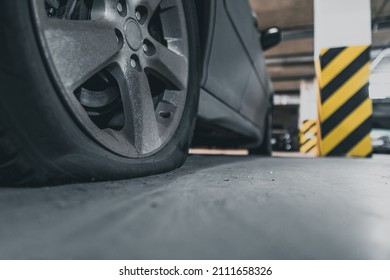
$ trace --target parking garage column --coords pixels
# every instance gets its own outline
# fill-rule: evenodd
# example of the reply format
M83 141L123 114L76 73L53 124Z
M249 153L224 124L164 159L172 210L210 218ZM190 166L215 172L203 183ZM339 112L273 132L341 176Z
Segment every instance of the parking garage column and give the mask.
M318 118L317 101L318 89L316 80L302 80L300 87L300 104L299 123L300 133L299 137L300 145L300 152L304 154L319 156L319 148L318 135L319 127Z
M316 69L319 88L319 96L318 100L320 132L320 152L322 156L342 156L367 157L372 154L372 147L370 138L372 111L372 102L369 98L368 89L368 83L370 71L371 21L371 0L315 0L315 51Z

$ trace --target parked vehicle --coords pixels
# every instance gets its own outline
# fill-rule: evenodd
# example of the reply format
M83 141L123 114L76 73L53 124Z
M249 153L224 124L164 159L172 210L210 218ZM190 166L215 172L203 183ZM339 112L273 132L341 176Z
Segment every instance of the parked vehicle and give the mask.
M371 133L374 152L375 153L382 154L389 154L390 152L390 129L373 129L372 133Z
M273 130L272 138L271 142L273 150L276 151L285 151L287 152L292 151L293 148L292 143L292 138L290 134L287 130Z
M373 102L373 124L374 128L390 129L390 98L385 98L383 99L374 99Z
M261 49L271 47L280 41L280 32L276 27L259 34L253 22L252 12L247 1L225 0L4 0L0 11L2 40L0 56L0 184L31 185L96 180L107 180L149 175L172 170L182 165L187 155L198 114L199 118L196 141L216 141L221 144L249 147L253 153L270 154L272 96L273 92Z
M272 134L271 143L273 151L284 152L289 152L298 151L299 149L299 137L298 132L297 132L282 125L274 124L273 123Z

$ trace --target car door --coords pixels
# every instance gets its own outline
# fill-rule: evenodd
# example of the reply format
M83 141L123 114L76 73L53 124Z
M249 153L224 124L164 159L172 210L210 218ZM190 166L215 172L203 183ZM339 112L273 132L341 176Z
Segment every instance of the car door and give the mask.
M260 127L263 127L264 120L268 110L269 102L272 92L272 88L268 73L262 48L260 42L260 33L255 26L251 15L252 11L248 1L224 0L225 2L227 12L235 28L246 54L251 61L251 70L249 80L247 81L246 88L241 100L240 112L252 121L257 122Z
M246 55L245 50L238 36L226 9L224 0L216 0L216 11L214 27L209 55L206 68L205 78L203 84L203 88L205 89L215 97L237 112L240 110L242 97L251 72L251 62L248 56Z
M229 107L238 113L248 122L260 128L264 127L264 117L266 113L268 104L267 89L265 85L267 82L265 66L263 55L260 45L260 37L253 24L253 20L251 16L251 9L247 1L227 0L215 0L216 9L216 14L214 18L214 28L212 33L210 51L205 63L206 64L202 88ZM260 73L264 73L263 82Z

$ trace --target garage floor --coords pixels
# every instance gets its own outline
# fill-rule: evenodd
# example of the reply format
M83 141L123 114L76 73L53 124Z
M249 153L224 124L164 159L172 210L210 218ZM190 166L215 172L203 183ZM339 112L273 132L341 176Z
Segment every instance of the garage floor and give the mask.
M373 159L319 159L192 156L184 167L178 171L163 175L119 182L84 184L37 189L0 189L0 259L46 258L55 259L184 259L390 259L390 156L378 156Z

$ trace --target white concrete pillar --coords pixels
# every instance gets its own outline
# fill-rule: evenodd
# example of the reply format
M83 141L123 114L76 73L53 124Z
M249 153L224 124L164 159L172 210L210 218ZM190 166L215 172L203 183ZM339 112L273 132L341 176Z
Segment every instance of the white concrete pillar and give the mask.
M319 151L322 156L336 156L367 157L372 154L372 147L370 135L372 124L372 102L369 98L369 89L368 84L370 72L370 47L372 43L371 0L315 0L315 52L316 68L319 91L318 101L319 129Z
M306 154L317 155L319 154L318 143L318 88L316 79L309 81L301 81L300 90L300 114L299 118L300 140L300 149L301 153Z
M316 120L318 117L318 110L317 95L318 87L315 80L308 81L302 80L300 87L300 104L299 115L300 113L299 120L299 127L301 128L304 122L308 120Z
M314 6L315 12L314 10L315 44L315 58L318 58L321 50L325 48L333 48L349 46L371 45L372 41L371 16L371 0L315 0Z

